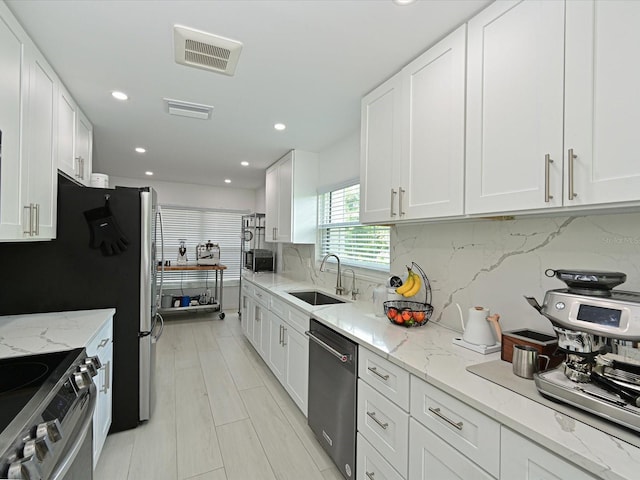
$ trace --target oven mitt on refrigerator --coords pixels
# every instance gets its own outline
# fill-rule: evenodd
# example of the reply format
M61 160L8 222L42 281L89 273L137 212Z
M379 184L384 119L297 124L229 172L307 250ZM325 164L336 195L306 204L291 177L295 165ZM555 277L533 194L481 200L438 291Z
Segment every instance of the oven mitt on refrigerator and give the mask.
M117 255L125 251L130 243L121 230L109 207L109 201L107 199L104 207L97 208L83 212L90 230L90 247L95 249L99 248L105 256Z

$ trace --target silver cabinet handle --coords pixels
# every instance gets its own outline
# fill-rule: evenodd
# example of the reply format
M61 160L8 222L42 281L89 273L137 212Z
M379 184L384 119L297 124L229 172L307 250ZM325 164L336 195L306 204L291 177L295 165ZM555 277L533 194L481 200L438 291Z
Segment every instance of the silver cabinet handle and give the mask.
M366 475L370 480L374 480L374 472L365 472Z
M397 193L393 188L391 188L390 207L390 216L393 217L397 214L394 211L394 198Z
M101 340L97 347L98 349L101 348L105 347L109 342L109 338L105 338Z
M283 343L283 327L281 324L279 327L279 344L282 345Z
M34 206L35 212L35 223L34 234L37 236L39 236L39 212L40 208L39 204L35 204Z
M388 428L389 424L387 423L383 423L375 417L375 412L370 412L366 411L367 415L371 418L382 428L386 430Z
M81 158L80 156L76 156L75 159L76 160L75 165L75 176L78 178L80 178L80 162Z
M389 379L389 375L388 374L384 375L378 372L376 367L367 367L368 370L382 379L386 381Z
M441 413L440 408L435 408L429 407L428 410L451 425L457 429L462 431L463 426L463 422L455 422L447 417Z
M575 155L573 149L568 149L568 177L569 175L568 182L568 200L573 200L577 195L574 190L574 159L578 157Z
M398 190L399 192L399 215L401 216L405 215L405 213L403 209L403 197L405 192L406 194L406 190L401 187L400 186Z
M287 328L284 326L282 326L282 345L283 347L287 345L285 341L285 336Z
M104 383L100 390L101 393L107 393L109 389L110 377L110 361L109 361L105 363L104 368L105 375L104 379Z
M23 212L24 214L24 210L28 209L28 222L23 221L23 225L25 225L26 229L26 231L23 226L23 234L26 235L32 235L33 219L32 221L33 213L33 204L31 204L23 207Z
M309 338L309 339L313 341L319 345L341 361L342 363L346 363L347 361L351 360L351 354L345 354L341 353L317 337L310 331L306 331L305 333Z
M547 203L554 197L550 193L550 165L554 161L550 158L550 154L546 154L545 157L545 203Z

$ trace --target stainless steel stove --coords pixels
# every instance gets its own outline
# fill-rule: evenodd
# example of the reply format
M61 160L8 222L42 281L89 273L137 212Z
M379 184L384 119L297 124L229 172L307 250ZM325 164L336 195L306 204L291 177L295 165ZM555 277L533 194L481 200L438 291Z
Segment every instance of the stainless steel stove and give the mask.
M637 345L640 340L640 293L611 289L625 280L626 275L615 272L572 272L562 271L564 278L558 275L570 288L547 291L542 307L532 298L526 298L542 315L549 319L558 336L558 348L565 353L565 359L559 367L533 375L536 387L542 395L574 406L640 432L640 350Z
M92 416L95 405L96 391L92 378L101 366L97 357L87 357L84 349L0 359L0 479L45 479L50 480L92 479Z

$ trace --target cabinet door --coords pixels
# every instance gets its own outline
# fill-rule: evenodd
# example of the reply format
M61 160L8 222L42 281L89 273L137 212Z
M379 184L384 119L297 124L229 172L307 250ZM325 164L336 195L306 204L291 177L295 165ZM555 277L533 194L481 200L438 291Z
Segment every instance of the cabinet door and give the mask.
M464 202L465 83L466 41L466 25L463 25L402 70L404 119L409 124L402 129L403 139L402 163L399 199L399 219L419 219L458 215L463 214Z
M22 47L22 42L0 15L0 70L2 78L2 88L0 88L0 151L0 240L12 240L22 238L22 206L20 173L21 163L20 138L21 118ZM4 15L4 7L0 12Z
M93 378L97 391L97 399L93 419L93 456L94 468L97 463L111 424L112 414L112 379L113 357L113 346L112 319L110 319L86 347L87 355L92 356L98 356L102 365L101 369L98 371L98 375Z
M241 327L243 332L247 339L251 340L252 336L252 312L253 302L247 287L243 283L241 298Z
M400 180L402 111L401 86L401 77L399 73L362 98L361 106L360 215L361 223L385 222L398 219L398 189Z
M84 185L90 185L90 178L92 170L92 127L89 121L82 113L78 111L77 121L75 159L77 163L78 179Z
M295 403L306 417L308 408L308 366L309 362L308 347L308 339L305 335L301 334L285 323L283 332L284 344L286 351L285 384L285 388Z
M489 480L494 479L472 462L429 430L411 417L409 431L409 480ZM516 477L510 475L504 476L504 471L502 477L510 480Z
M494 2L468 23L468 52L466 190L465 213L491 213L544 208L562 205L562 178L564 35L564 2L540 0ZM548 185L545 173L547 153L551 160ZM545 201L545 188L547 184L551 198Z
M269 313L269 336L270 342L268 357L268 365L278 380L283 384L285 380L286 356L284 333L284 328L285 324L279 316L271 312Z
M71 178L77 180L77 172L75 156L76 114L76 108L75 103L63 87L59 85L59 90L57 110L57 154L58 168Z
M25 90L26 94L25 109L25 118L23 126L23 183L27 198L22 206L34 205L35 210L30 213L36 217L32 219L36 231L26 238L33 239L55 239L56 229L57 179L56 146L56 132L55 115L57 100L57 85L54 73L40 54L30 45L25 47ZM24 215L24 222L29 224L29 215ZM26 231L29 226L24 225Z
M567 1L566 20L566 105L565 156L573 148L573 183L576 196L570 200L565 194L565 205L576 205L632 201L640 200L640 163L637 159L637 138L640 121L640 96L637 92L640 81L640 66L636 60L640 43L638 20L640 16L640 3L627 1L581 1ZM569 159L567 158L566 175L569 180Z
M265 319L267 311L265 307L259 303L255 302L253 306L253 313L252 317L253 321L251 341L254 346L259 353L262 354L261 348L262 342L262 334L263 330L262 323Z
M277 179L278 181L278 220L276 234L276 240L279 242L290 242L292 237L292 218L293 196L293 152L290 152L279 164L277 169L278 173Z
M278 175L277 166L274 166L266 170L265 185L265 220L266 240L270 242L276 242L276 231L278 224Z
M501 451L501 478L512 480L560 480L564 479L579 480L592 480L596 478L534 443L502 426Z

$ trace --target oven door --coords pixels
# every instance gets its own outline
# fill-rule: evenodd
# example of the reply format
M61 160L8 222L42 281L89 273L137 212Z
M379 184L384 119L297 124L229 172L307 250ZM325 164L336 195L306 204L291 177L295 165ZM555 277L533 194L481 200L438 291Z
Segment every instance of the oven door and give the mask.
M82 412L76 427L70 434L69 441L62 453L60 460L54 468L53 472L50 477L50 480L93 480L93 414L96 402L96 390L95 385L91 384L90 393L87 400L82 407Z

